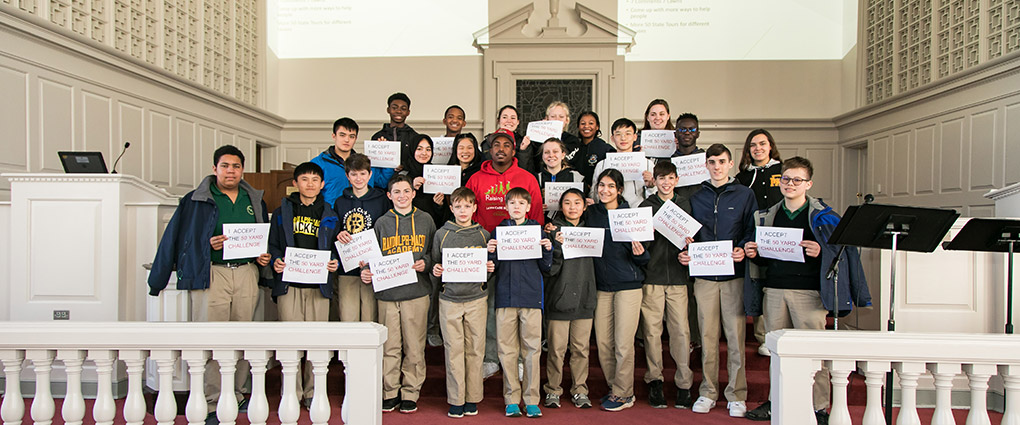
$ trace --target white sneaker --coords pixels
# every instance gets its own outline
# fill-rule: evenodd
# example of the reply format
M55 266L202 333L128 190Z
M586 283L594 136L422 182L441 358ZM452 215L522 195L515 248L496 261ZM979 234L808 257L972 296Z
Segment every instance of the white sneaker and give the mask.
M492 362L483 362L483 379L489 378L494 375L498 372L500 368L498 363Z
M692 407L692 411L696 413L708 413L716 405L716 401L710 399L706 397L699 397L696 401Z
M772 355L769 349L763 344L761 344L758 349L758 353L760 356L764 356L768 357Z
M741 401L734 402L730 402L726 405L729 411L729 416L734 417L744 417L747 410L745 402Z

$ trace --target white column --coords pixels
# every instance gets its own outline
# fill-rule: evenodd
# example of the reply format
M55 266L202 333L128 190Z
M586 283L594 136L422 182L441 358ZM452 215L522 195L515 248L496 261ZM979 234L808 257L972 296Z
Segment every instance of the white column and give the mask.
M181 359L187 363L190 386L189 396L185 408L185 415L188 421L189 425L203 425L208 414L208 406L204 389L204 374L207 363L210 356L209 352L204 350L182 350Z
M82 367L85 356L85 351L81 350L57 350L57 359L61 360L64 364L67 377L66 384L66 393L62 404L61 413L63 421L68 425L81 425L85 411L85 407L81 384L81 379Z
M283 376L282 385L282 394L278 412L281 425L295 425L300 416L299 404L296 393L296 376L302 355L302 351L292 350L278 350L276 353L276 358L282 365Z
M901 405L896 420L896 425L920 425L921 423L917 412L916 397L917 382L920 376L925 370L925 364L917 362L902 362L892 365L898 375L901 391Z
M159 375L159 389L154 410L154 415L158 425L174 425L174 421L177 415L177 407L173 387L173 380L174 366L178 356L178 352L171 350L152 350L150 357L156 361Z
M955 420L952 413L951 393L955 376L961 373L961 365L958 363L941 363L927 363L927 370L933 375L936 392L936 404L931 423L933 425L955 425Z
M148 352L144 350L133 350L119 350L118 356L125 364L128 376L128 392L124 404L123 413L126 425L142 425L146 415L146 407L143 393L144 367L145 361L148 356Z
M237 363L239 357L239 352L234 350L213 350L213 359L219 363L221 380L220 393L216 412L220 425L234 425L238 411L238 402L235 393L235 387L234 383Z
M93 409L93 417L97 425L112 425L116 412L112 391L112 380L113 366L116 360L115 352L108 350L89 350L88 358L95 363L98 377L96 400Z
M826 366L829 370L831 378L832 390L831 405L829 421L829 425L851 425L851 420L847 405L847 396L848 376L854 369L856 365L856 361L838 360L824 362Z
M351 407L350 411L342 411L347 417L349 423L358 424L381 425L382 421L381 405L382 389L382 346L373 348L359 349L350 349L340 353L341 360L345 362L346 385L344 405Z
M862 423L864 425L885 425L885 419L882 406L883 402L882 394L882 390L885 380L885 375L890 369L891 363L888 361L862 361L858 363L858 368L862 374L866 377L865 383L867 388L867 403Z
M313 389L314 393L309 415L313 425L327 425L331 411L327 393L327 374L329 362L332 356L332 352L324 350L308 351L306 357L313 367L314 385Z
M50 425L55 411L55 406L51 391L50 373L52 369L52 362L55 356L55 351L51 350L26 350L26 357L32 361L36 376L36 386L34 398L30 409L31 415L35 425Z
M252 380L252 390L249 402L247 414L248 419L251 425L265 425L269 415L269 407L265 390L265 375L268 361L270 357L271 353L265 350L245 350L244 356L251 366Z
M2 418L4 425L21 425L24 414L24 401L21 392L21 387L20 376L22 369L22 364L25 357L24 351L18 350L0 350L0 361L2 361L4 367L5 383L5 391L2 403L0 406L0 418Z
M998 371L1004 382L1006 404L1002 420L1001 425L1020 425L1020 404L1017 400L1020 395L1020 364L1015 364L1011 365L998 365Z
M990 420L987 410L987 399L988 382L991 376L996 373L996 365L984 364L967 364L963 366L963 371L969 376L969 385L971 392L971 407L966 421L966 425L990 425Z

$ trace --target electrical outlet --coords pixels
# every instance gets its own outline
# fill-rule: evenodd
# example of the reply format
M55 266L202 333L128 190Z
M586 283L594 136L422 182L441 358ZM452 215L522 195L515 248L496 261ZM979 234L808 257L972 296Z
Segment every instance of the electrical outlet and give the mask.
M54 310L53 313L53 320L69 320L69 310Z

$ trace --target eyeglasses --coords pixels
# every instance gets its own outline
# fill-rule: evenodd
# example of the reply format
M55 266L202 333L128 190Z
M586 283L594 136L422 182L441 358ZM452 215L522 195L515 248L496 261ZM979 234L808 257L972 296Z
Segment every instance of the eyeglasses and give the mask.
M693 133L698 131L698 127L694 127L692 128L677 128L675 131L678 133Z
M782 176L780 179L781 184L785 185L789 185L791 184L796 187L800 185L805 182L810 181L810 179L804 179L797 177L793 178Z

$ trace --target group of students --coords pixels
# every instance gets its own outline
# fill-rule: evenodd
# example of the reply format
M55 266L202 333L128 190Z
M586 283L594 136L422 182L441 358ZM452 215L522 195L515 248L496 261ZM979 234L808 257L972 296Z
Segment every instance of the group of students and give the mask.
M673 129L678 143L674 157L704 152L710 179L698 185L677 187L677 167L667 158L650 158L641 180L627 181L619 170L605 167L606 153L640 151L640 131L634 122L622 117L611 124L611 145L601 139L599 117L591 111L578 114L579 135L566 133L571 113L561 101L548 107L547 118L564 121L564 136L539 142L518 133L518 110L509 104L498 111L499 129L481 139L464 132L464 109L448 107L443 121L455 143L449 164L462 167L462 186L447 196L423 194L423 166L432 161L432 138L415 132L406 122L411 100L399 92L388 99L389 122L372 138L402 142L403 158L398 169L372 168L369 158L353 150L359 129L354 119L340 118L333 125L334 146L294 170L296 189L272 215L269 260L274 270L273 293L283 320L327 320L330 310L343 321L377 321L388 328L383 351L383 411L414 412L425 376L425 344L444 345L449 417L477 415L484 378L502 369L506 416L541 417L540 405L557 409L565 393L577 408L592 407L587 385L589 342L594 327L599 362L611 391L599 400L602 410L617 411L634 406L634 337L644 340L650 405L666 408L661 341L664 324L669 334L669 351L676 364L674 406L708 414L719 398L719 339L726 335L728 383L723 391L730 416L769 420L769 402L747 412L744 349L746 315L762 315L766 330L789 328L824 329L827 312L849 313L851 307L871 304L856 251L848 248L839 261L848 263L839 277L840 305L832 305L833 284L822 271L839 249L825 242L840 218L833 210L807 194L814 169L807 159L796 157L781 162L773 137L761 128L748 134L736 179L729 176L734 164L730 150L720 143L700 150L697 116L687 113L672 121L666 101L657 98L646 108L644 129ZM690 256L657 231L651 242L612 242L609 211L641 206L657 210L670 201L703 224L688 242L732 241L733 276L690 276ZM412 252L417 282L377 292L372 291L372 269L367 265L340 273L333 241L348 242L361 231L375 231L383 255ZM283 282L284 249L291 246L333 251L329 271L340 276L321 286ZM755 226L804 228L805 263L781 261L756 255ZM451 248L485 248L488 253L487 281L443 284L442 251ZM527 260L499 260L497 226L541 225L541 257ZM564 258L562 228L574 226L605 228L602 257ZM547 182L584 182L584 190L569 189L558 200L559 212L545 211L542 189ZM701 343L703 379L695 400L691 367L692 333ZM828 386L824 373L817 373L815 407L819 424L827 420ZM546 383L541 386L539 358L544 340L548 350ZM307 375L297 390L305 405L310 405L311 382ZM572 384L565 392L562 371L569 350Z

